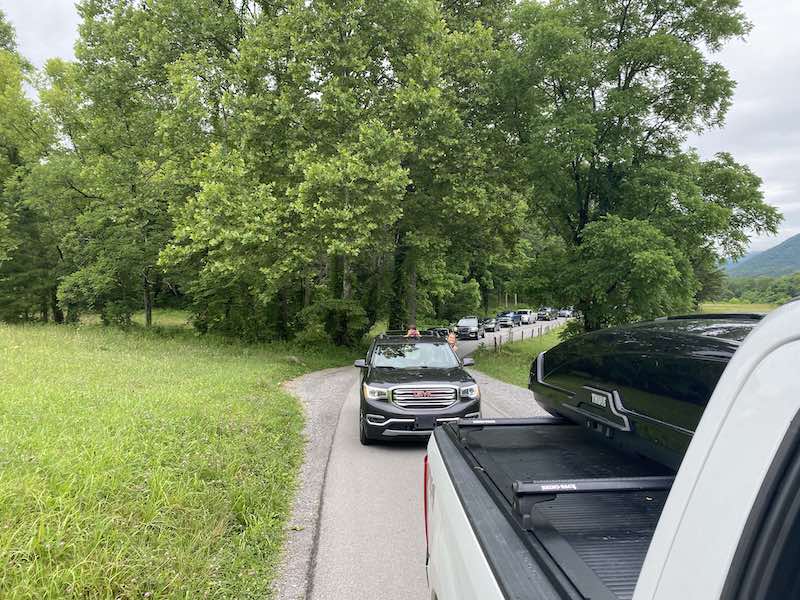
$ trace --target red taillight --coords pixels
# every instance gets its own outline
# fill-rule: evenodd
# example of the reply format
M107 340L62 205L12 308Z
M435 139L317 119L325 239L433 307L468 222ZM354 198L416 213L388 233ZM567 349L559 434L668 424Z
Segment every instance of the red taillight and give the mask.
M429 482L429 466L428 455L426 454L424 458L423 490L424 515L425 527L426 550L429 545L428 516L429 506L428 502Z

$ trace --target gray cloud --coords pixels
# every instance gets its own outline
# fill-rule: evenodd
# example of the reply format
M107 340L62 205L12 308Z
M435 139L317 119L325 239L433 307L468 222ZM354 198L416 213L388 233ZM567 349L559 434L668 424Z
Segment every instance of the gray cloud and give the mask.
M17 40L20 52L36 66L41 67L47 59L55 57L74 59L73 46L78 34L79 17L75 8L73 0L0 0L0 7L17 30Z
M755 28L746 41L733 41L716 58L729 69L738 84L734 102L725 127L690 139L689 144L698 149L703 157L710 157L718 151L729 151L739 160L747 163L763 178L767 200L781 210L786 217L778 237L757 238L753 240L753 249L763 249L800 232L800 111L797 107L800 96L800 36L797 32L797 24L800 20L800 3L795 0L743 0L744 9ZM0 6L17 29L20 51L38 67L51 57L73 58L73 45L76 38L79 19L72 0L0 0Z
M800 97L800 40L796 26L800 19L800 4L794 0L743 0L744 9L755 27L746 40L732 42L715 58L727 67L738 84L733 105L724 128L690 138L689 144L697 148L704 158L720 151L729 151L740 161L747 163L762 178L767 201L780 209L786 217L778 236L755 238L752 244L753 250L762 250L800 232L800 111L797 104Z

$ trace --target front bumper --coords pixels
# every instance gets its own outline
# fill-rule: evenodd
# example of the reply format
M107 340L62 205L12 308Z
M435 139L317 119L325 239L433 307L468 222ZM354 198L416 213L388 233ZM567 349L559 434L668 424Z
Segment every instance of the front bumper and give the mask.
M457 334L457 339L476 339L476 341L479 337L479 332L473 332L467 331L463 332L459 331Z
M365 417L367 434L372 438L380 438L423 437L431 434L434 426L464 418L476 418L480 416L480 399L460 400L447 408L441 409L410 410L401 408L387 401L362 399L361 404L361 412Z

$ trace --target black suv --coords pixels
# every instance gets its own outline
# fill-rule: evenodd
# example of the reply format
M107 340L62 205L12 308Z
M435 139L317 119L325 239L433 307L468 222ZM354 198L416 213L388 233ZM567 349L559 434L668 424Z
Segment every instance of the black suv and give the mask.
M434 336L409 337L394 335L380 335L371 343L366 359L355 361L355 366L362 369L360 399L360 440L365 446L378 439L397 439L428 436L436 425L449 421L480 416L480 391L474 379L462 367L474 364L471 358L460 359L444 339Z
M456 327L457 339L474 339L485 338L485 329L482 321L481 321L475 316L466 316L459 320Z
M542 320L547 321L554 320L558 318L558 311L551 307L540 307L537 314L537 320Z

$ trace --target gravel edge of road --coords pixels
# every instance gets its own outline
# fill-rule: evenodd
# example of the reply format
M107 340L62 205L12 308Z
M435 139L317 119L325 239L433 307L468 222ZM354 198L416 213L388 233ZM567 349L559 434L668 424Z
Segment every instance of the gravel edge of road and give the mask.
M284 383L282 387L300 401L306 417L303 433L306 442L303 462L297 476L297 486L285 532L285 538L281 560L272 587L276 600L304 600L308 593L318 540L323 492L334 437L344 402L355 381L352 367L339 367L310 373Z

